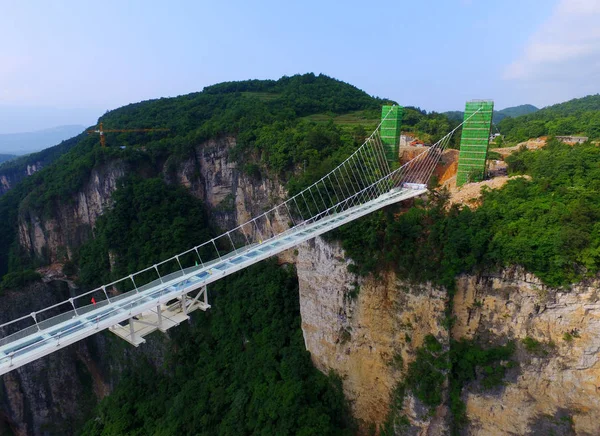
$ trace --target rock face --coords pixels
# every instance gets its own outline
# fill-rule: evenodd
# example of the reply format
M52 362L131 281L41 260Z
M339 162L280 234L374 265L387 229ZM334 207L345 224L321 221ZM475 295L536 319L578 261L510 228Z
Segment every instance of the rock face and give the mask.
M358 278L347 271L348 261L339 245L318 238L299 247L297 266L300 289L300 303L305 343L317 368L326 373L332 369L342 377L345 394L351 403L354 416L363 421L363 431L372 423L379 425L385 421L390 405L390 393L394 385L402 379L408 364L413 361L415 349L422 345L424 336L431 333L448 347L450 339L468 338L490 346L514 340L517 346L514 358L518 366L508 372L505 387L486 392L476 381L463 388L469 423L463 434L600 434L600 368L600 280L579 283L566 290L551 289L543 285L537 278L518 269L509 269L496 274L484 274L459 277L454 302L455 323L450 335L441 326L446 300L445 291L429 286L404 283L388 272L378 277ZM402 409L410 424L407 434L445 435L448 430L447 407L441 406L430 419L414 397L406 395Z
M393 273L386 273L379 277L359 278L347 271L348 262L338 243L326 243L321 237L300 246L297 260L302 326L306 347L310 352L315 366L325 373L333 369L342 379L345 394L351 404L353 415L361 421L361 429L365 432L371 423L382 424L388 415L392 388L401 380L408 365L415 357L415 350L423 344L426 335L432 334L442 342L448 343L448 333L442 326L446 295L444 291L430 286L412 286L397 279ZM408 400L406 409L413 428L441 435L447 425L443 421L433 424L431 419L421 419L417 402Z
M556 434L600 434L600 363L600 280L591 280L574 285L568 290L559 290L545 287L537 278L518 269L510 269L496 275L468 276L460 277L455 303L457 321L452 333L455 337L476 337L493 342L499 338L512 338L519 344L516 356L520 368L500 393L491 394L481 393L475 386L464 395L471 424L468 434L551 434L543 429L551 429ZM526 337L540 342L539 348L528 351L522 342Z
M80 191L75 194L71 200L55 204L47 217L30 207L21 207L19 218L19 243L31 256L42 259L49 263L70 259L75 249L92 236L92 230L97 219L111 203L111 195L117 187L117 181L126 174L126 167L121 161L115 161L106 165L93 169L87 182Z
M21 170L14 170L4 171L0 173L0 196L4 195L7 192L11 189L19 182L26 177L31 175L36 172L42 169L44 165L41 161L36 161L38 162L33 162L27 165Z
M263 213L271 207L279 203L287 194L280 181L276 178L271 177L258 179L248 175L239 169L237 164L230 156L230 150L236 146L235 137L226 137L215 140L210 140L196 147L194 151L194 156L178 164L174 174L164 171L166 180L171 183L178 183L188 188L194 196L203 200L208 207L212 216L213 221L223 229L232 229ZM264 230L271 227L280 230L287 228L289 217L277 216L269 216L267 220L261 220L258 224Z
M191 193L205 202L215 223L223 229L231 229L258 215L285 197L285 190L276 178L258 180L243 173L229 155L235 144L235 138L227 137L216 140L210 140L196 147L192 157L173 165L168 161L155 170L169 183L180 184L190 189ZM44 214L27 205L27 199L21 208L19 219L19 241L21 246L34 257L41 259L46 263L61 262L71 258L74 250L90 238L97 219L111 204L111 195L116 190L118 181L132 169L119 159L94 169L82 189L66 201L57 204ZM287 228L289 217L275 215L258 221L259 228L265 235L271 227L281 230ZM190 241L190 245L197 243L204 241Z

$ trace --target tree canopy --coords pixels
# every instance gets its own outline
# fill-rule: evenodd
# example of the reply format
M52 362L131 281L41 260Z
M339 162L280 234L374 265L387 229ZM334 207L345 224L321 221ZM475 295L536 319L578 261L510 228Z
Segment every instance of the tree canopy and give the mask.
M596 94L554 105L544 108L534 113L514 118L507 118L501 121L498 126L500 131L509 141L522 141L532 138L549 135L556 136L581 134L592 139L600 139L600 95Z

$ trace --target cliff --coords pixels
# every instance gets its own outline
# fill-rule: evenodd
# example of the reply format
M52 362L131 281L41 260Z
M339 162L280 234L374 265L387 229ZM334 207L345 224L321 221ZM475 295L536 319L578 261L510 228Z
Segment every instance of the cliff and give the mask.
M409 363L415 359L416 349L423 345L425 336L432 334L442 342L448 343L448 333L442 326L446 297L444 290L429 286L414 286L400 280L391 272L360 279L347 271L348 261L338 243L327 243L320 237L299 247L297 265L302 323L306 347L310 352L315 366L326 373L333 369L342 379L345 395L350 402L354 416L360 421L362 430L366 432L371 424L382 425L390 411L392 389L402 380ZM434 419L423 418L419 412L422 408L414 398L407 397L405 412L410 416L414 429L429 429L435 434L441 434L446 428L443 409Z
M285 196L285 190L276 178L257 179L242 172L229 156L230 150L236 145L233 136L210 140L195 147L191 156L186 159L161 162L152 171L169 183L182 185L188 188L194 196L203 200L208 207L212 222L224 229L231 229L266 210ZM71 258L75 250L91 237L96 220L111 203L111 195L117 187L119 179L136 170L120 159L93 169L83 187L69 199L65 199L44 213L28 205L27 198L22 204L19 214L19 244L32 256L42 259L45 263L62 262ZM259 224L283 227L287 226L287 218L282 217L275 223ZM190 241L191 244L204 241Z
M0 196L4 195L7 192L11 189L19 182L26 177L30 176L36 172L42 169L44 165L42 161L35 161L33 162L27 163L21 167L0 171Z
M600 426L595 418L600 415L598 392L600 388L600 349L597 338L600 333L600 303L597 291L600 279L579 283L566 290L547 288L539 279L516 268L504 270L496 274L465 275L458 278L453 311L456 320L450 334L441 326L448 293L430 285L415 285L401 281L391 272L360 279L347 271L348 261L339 245L318 238L299 247L297 266L303 331L306 345L316 366L323 372L336 371L342 378L344 391L351 404L354 415L362 421L362 430L366 432L370 423L383 424L390 409L392 390L404 378L408 364L415 359L415 350L422 345L425 334L432 334L448 348L450 339L472 339L484 346L498 345L513 339L516 343L515 368L508 370L503 387L485 391L478 380L464 387L462 397L466 404L468 424L461 432L470 434L598 434ZM432 415L410 394L403 399L402 410L410 425L404 428L402 434L447 434L449 427L449 413L445 405L438 407Z
M500 338L513 338L519 345L515 358L519 364L503 390L485 394L476 386L470 386L464 396L470 421L470 433L495 434L551 434L599 434L600 428L597 418L600 414L600 349L598 338L600 331L600 302L598 294L600 280L596 279L575 284L569 289L555 289L546 287L535 277L519 269L509 269L496 274L459 277L454 309L458 320L451 333L455 337L479 338L483 341L492 343Z
M117 187L117 181L126 174L127 169L123 162L116 161L93 169L87 182L71 199L53 205L49 216L45 216L43 213L28 205L27 198L21 206L19 216L19 245L34 258L40 258L48 263L64 261L71 258L74 250L91 237L93 228L97 219L111 202L111 195Z

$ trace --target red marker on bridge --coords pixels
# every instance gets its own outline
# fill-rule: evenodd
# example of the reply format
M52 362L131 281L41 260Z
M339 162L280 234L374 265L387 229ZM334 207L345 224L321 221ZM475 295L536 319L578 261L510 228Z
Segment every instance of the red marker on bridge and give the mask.
M93 298L92 296L91 301L93 304L94 305L96 305L96 301L94 297Z

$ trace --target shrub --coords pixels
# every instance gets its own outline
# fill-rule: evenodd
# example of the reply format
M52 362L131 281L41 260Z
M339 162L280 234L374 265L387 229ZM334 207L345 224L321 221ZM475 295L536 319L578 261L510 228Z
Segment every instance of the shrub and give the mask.
M41 275L33 270L26 270L22 271L14 272L4 275L0 284L0 290L11 289L17 289L22 287L30 283L41 279Z

